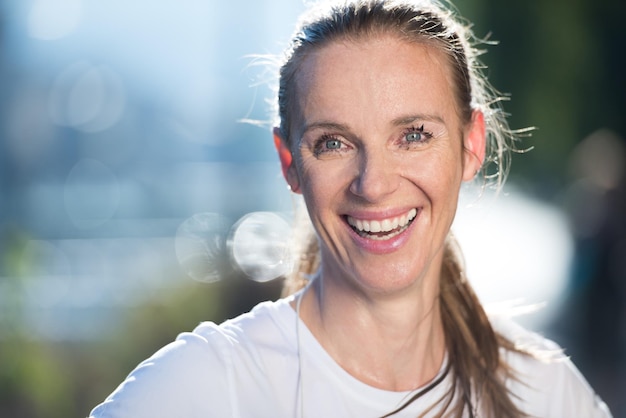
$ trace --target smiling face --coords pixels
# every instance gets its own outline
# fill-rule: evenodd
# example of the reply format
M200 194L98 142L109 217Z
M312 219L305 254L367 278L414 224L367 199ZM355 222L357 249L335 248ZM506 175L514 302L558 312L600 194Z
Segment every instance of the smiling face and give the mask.
M291 136L292 161L282 142L281 160L286 177L293 190L303 194L313 224L320 238L323 276L327 279L343 281L368 292L387 293L410 288L419 283L429 283L431 289L437 289L443 244L454 217L461 182L472 178L481 163L484 146L484 128L481 114L475 113L472 123L464 124L460 120L446 56L434 46L409 42L390 35L351 41L335 41L313 52L302 60L296 80L299 111L294 120Z

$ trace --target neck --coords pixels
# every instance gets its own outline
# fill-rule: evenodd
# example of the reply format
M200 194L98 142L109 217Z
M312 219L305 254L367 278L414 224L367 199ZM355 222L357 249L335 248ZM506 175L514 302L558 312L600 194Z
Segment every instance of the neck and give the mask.
M435 377L440 369L445 353L445 342L439 307L438 286L429 291L422 287L417 291L408 291L400 295L369 295L357 292L341 282L337 282L323 275L317 277L303 297L301 309L301 318L319 342L337 363L358 380L375 387L395 391L409 391L423 386Z

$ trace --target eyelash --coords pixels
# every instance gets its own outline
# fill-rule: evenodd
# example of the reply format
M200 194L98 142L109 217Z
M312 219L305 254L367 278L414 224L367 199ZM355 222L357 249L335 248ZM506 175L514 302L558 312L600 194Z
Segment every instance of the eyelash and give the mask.
M421 126L417 127L414 126L405 130L403 133L402 139L406 144L407 146L413 143L418 144L424 144L431 140L433 136L432 132L426 131L425 132L423 123ZM421 136L419 140L411 141L407 140L407 135L414 134L417 133Z
M414 126L404 130L402 133L401 141L404 147L408 148L414 144L418 146L429 142L433 137L432 132L426 131L424 129L424 124L418 127ZM331 134L323 134L314 144L313 152L316 157L329 152L341 152L346 145L341 139ZM420 139L415 141L407 140L406 136L416 133L420 134ZM337 141L340 148L326 148L326 147L330 141Z
M314 145L313 151L315 156L319 156L324 153L329 152L337 152L342 150L340 149L325 148L329 141L337 141L340 147L346 145L340 139L333 135L329 134L323 134L319 139Z

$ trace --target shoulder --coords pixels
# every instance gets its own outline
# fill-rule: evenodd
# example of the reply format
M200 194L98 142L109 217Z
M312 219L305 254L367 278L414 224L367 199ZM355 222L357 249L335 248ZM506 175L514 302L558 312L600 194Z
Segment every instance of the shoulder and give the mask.
M214 324L205 322L202 326L202 333L188 332L180 334L177 339L159 350L149 358L140 363L103 403L97 406L91 413L90 417L107 418L131 416L135 417L172 416L200 417L200 411L206 412L211 408L228 408L228 398L222 400L220 404L208 406L200 395L200 388L215 389L227 386L227 363L224 354L224 349L229 343L229 338Z
M93 410L90 416L94 418L132 417L177 417L232 416L237 407L237 396L234 382L242 367L257 367L258 357L257 343L274 337L278 328L276 324L278 313L283 309L275 303L268 302L259 305L248 313L218 325L212 322L203 322L191 332L183 332L173 341L139 364L108 398Z
M260 303L248 312L237 317L226 321L219 326L223 333L230 338L243 339L258 339L263 340L268 331L279 331L294 313L289 304L289 299L281 299L274 302L268 301ZM202 323L194 332L204 335L205 331ZM210 333L211 329L205 330Z
M522 352L510 351L503 352L504 360L514 373L514 378L507 381L507 386L522 411L531 416L557 416L598 418L611 416L606 406L596 394L572 362L563 352L562 348L554 342L536 333L529 331L507 318L499 317L491 321L496 332L511 341Z
M295 313L289 304L289 299L281 299L274 302L261 302L250 311L233 319L226 321L220 325L219 329L229 346L235 350L238 357L249 356L257 357L273 350L285 351L295 347L294 331L295 321ZM205 328L205 324L201 324L194 332L202 336L213 333L213 327Z

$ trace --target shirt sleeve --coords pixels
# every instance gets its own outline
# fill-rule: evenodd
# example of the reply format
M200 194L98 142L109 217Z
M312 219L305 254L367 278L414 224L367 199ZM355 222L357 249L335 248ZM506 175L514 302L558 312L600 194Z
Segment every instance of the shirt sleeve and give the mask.
M511 353L507 356L507 363L515 369L517 379L508 382L509 386L522 411L530 416L540 418L557 417L580 418L610 418L611 414L607 406L597 395L573 363L556 343L526 330L511 322L504 325L500 322L495 326L500 330L505 329L505 335L513 341L530 349L531 354Z
M231 363L228 346L228 338L220 332L217 326L211 323L202 324L203 333L182 333L176 340L158 351L151 357L139 364L105 401L92 410L89 418L176 418L180 417L197 418L211 416L233 416L233 395L230 388Z
M527 381L529 387L524 400L528 409L534 412L534 416L543 417L599 418L610 418L611 414L606 405L595 393L588 383L571 361L567 357L538 365L530 365L525 371L533 371L532 378ZM539 362L537 359L528 361ZM523 370L520 376L524 376Z
M579 371L569 359L564 359L558 372L560 381L557 387L560 387L559 393L554 394L558 399L555 408L559 412L560 404L565 410L562 416L578 417L583 418L610 418L611 414L607 406L597 395Z

